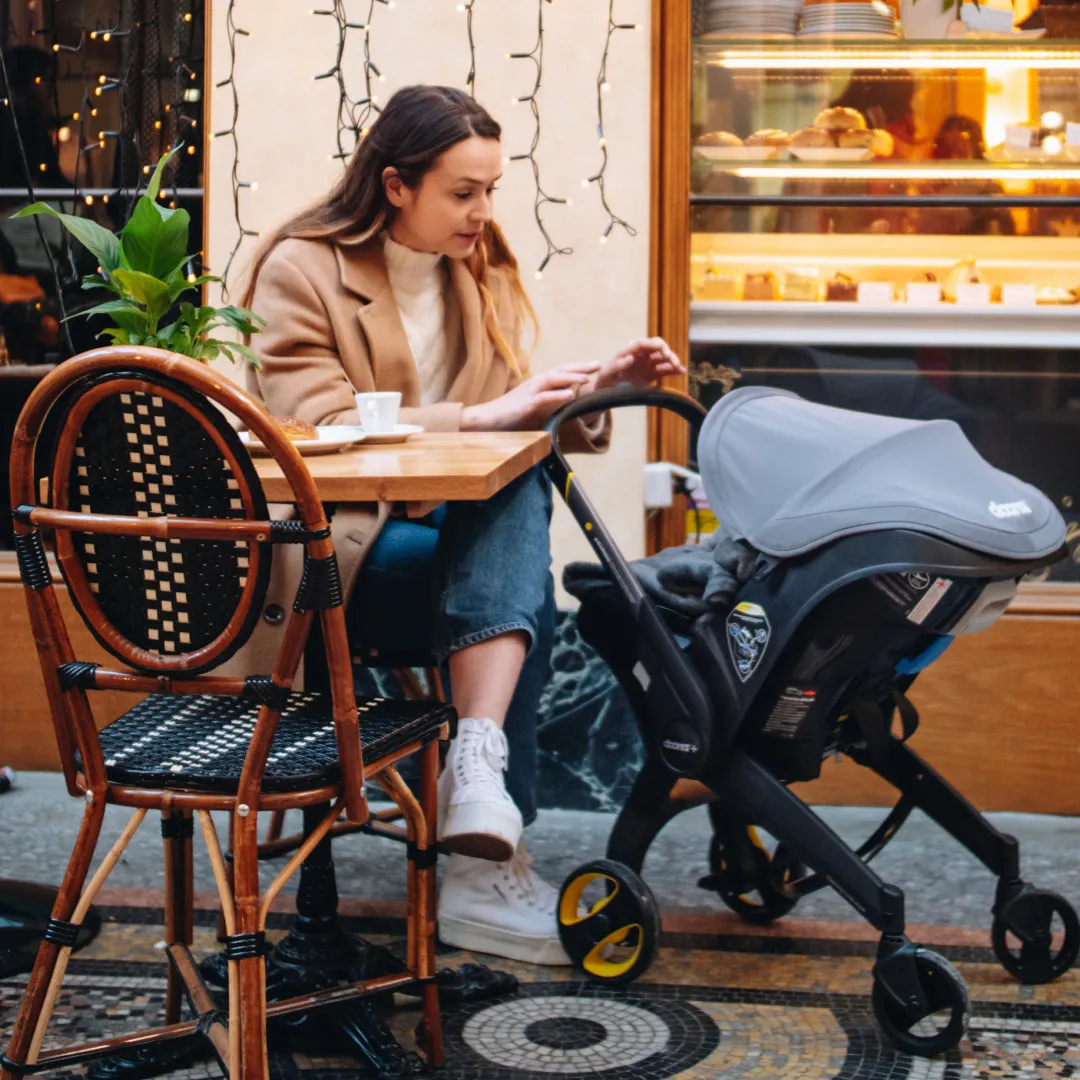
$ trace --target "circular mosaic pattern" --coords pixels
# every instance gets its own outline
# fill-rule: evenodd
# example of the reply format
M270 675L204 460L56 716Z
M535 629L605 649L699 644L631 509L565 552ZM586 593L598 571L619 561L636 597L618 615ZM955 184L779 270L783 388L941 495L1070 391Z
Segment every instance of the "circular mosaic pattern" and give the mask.
M607 1030L604 1025L596 1021L582 1017L552 1017L530 1023L525 1029L525 1037L533 1043L558 1049L583 1049L602 1042L607 1036Z
M676 1075L707 1057L719 1044L719 1029L707 1014L689 1001L654 998L650 993L614 996L609 989L587 986L551 985L542 989L534 984L531 996L482 1005L451 1016L449 1022L449 1039L459 1043L471 1061L459 1056L457 1064L463 1076L487 1075L493 1066L504 1071L497 1075L520 1080L558 1076L601 1076L606 1080L651 1080Z

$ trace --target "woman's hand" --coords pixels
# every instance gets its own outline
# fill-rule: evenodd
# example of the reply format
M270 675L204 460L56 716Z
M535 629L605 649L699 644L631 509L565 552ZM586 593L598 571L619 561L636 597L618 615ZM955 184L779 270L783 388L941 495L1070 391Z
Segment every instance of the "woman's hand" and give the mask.
M647 386L666 376L685 374L685 368L663 338L655 337L631 342L628 346L615 355L612 359L601 365L591 388L598 390L612 387L621 383L629 383L636 386Z
M481 404L465 407L462 412L462 430L540 430L551 415L560 408L577 397L600 371L601 365L595 361L566 365L535 375L500 397Z

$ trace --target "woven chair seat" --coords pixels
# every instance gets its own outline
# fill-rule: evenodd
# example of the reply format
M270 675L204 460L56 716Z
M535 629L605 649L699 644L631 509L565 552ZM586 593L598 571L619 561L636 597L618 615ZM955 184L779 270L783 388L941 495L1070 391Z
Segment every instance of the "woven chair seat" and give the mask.
M108 781L140 787L164 786L220 793L235 793L260 705L235 697L151 695L99 733ZM334 783L341 778L329 694L293 693L278 722L261 786L265 792L301 791ZM357 700L364 761L367 768L410 743L435 737L442 724L455 718L452 708L438 703L369 698Z

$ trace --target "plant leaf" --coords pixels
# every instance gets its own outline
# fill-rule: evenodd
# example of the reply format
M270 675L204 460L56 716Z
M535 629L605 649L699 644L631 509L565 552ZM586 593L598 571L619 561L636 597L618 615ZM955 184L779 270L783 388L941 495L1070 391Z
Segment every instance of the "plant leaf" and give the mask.
M177 211L163 221L151 199L144 195L137 201L135 209L121 233L121 250L126 267L163 280L180 264L186 261L190 216L186 211Z
M138 326L141 330L146 328L148 315L129 300L121 299L105 302L78 312L73 313L69 318L84 317L89 317L97 315L110 315L118 325Z
M97 334L97 338L107 338L111 339L118 344L134 344L128 332L122 328L114 327L107 327Z
M247 309L233 305L228 305L217 310L216 314L224 323L245 334L259 333L266 324L265 320Z
M111 232L91 220L58 212L54 208L43 202L38 202L22 209L12 216L16 218L46 213L58 219L70 233L94 255L105 270L111 272L120 265L120 244L118 238Z
M150 322L151 333L156 328L156 324L169 308L170 304L167 285L156 277L134 270L119 268L113 272L113 276L124 290L135 300L146 307Z
M155 205L160 187L162 175L165 167L172 157L179 153L184 143L180 143L165 154L158 162L153 173L144 198L149 199L151 205Z

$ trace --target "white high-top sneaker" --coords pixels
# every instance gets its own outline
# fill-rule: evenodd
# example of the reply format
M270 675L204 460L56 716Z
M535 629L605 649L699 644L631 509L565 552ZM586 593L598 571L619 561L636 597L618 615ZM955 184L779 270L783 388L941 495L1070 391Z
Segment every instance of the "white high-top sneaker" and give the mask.
M559 966L571 963L559 940L557 925L558 891L534 873L531 862L522 842L511 860L497 864L460 855L450 856L438 900L438 930L440 938L445 944L539 965Z
M490 719L465 718L458 721L457 734L450 744L438 791L439 837L444 849L452 852L497 862L511 859L522 834L523 820L519 810L506 790L503 777L508 757L507 741L501 729Z

